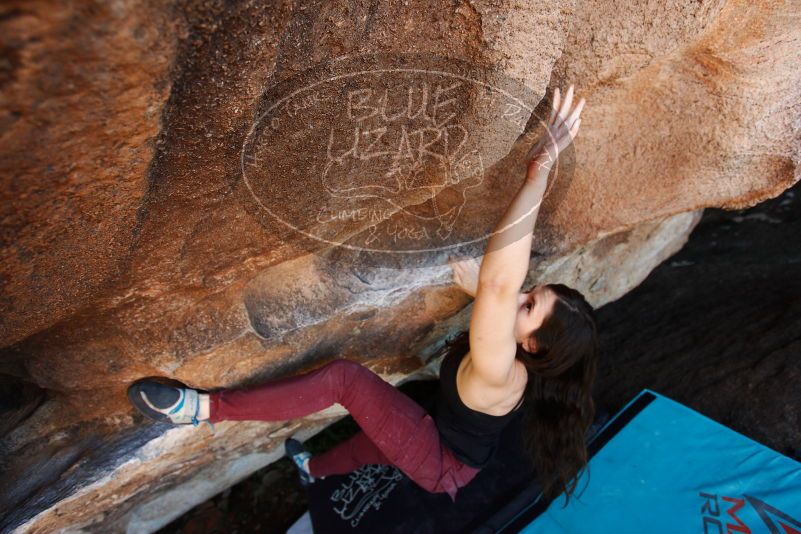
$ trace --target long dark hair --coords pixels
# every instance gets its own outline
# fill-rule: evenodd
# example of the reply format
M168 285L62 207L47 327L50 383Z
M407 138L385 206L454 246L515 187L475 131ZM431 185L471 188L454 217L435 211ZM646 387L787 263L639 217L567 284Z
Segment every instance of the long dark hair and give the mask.
M579 479L588 466L588 459L585 436L594 419L595 413L592 391L597 369L598 345L595 311L580 292L563 284L546 284L557 296L553 308L536 331L532 334L538 350L534 353L527 352L518 343L516 358L523 362L528 372L528 380L525 392L524 447L534 464L542 486L543 497L551 500L564 491L566 506L575 490ZM446 351L455 351L463 356L469 349L469 332L463 332L447 344Z
M595 407L592 395L598 360L598 343L595 311L580 292L563 284L546 284L557 296L552 311L545 318L542 325L531 334L538 350L532 354L518 345L516 357L524 363L528 371L528 381L525 393L525 445L534 460L543 488L543 496L550 500L565 492L565 507L575 490L579 479L588 467L587 460L586 434L595 417Z

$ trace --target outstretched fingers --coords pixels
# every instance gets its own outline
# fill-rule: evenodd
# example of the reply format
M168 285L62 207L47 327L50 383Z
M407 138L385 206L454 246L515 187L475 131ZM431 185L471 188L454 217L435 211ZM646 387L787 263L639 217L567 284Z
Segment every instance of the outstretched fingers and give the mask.
M567 117L571 107L573 98L574 85L572 83L568 89L565 98L564 102L563 102L559 111L559 114L563 119Z
M585 102L585 98L582 97L565 122L572 128L575 122L578 118L584 106Z
M587 100L582 97L573 107L574 90L575 86L571 84L568 88L563 100L562 95L559 87L554 88L552 108L546 129L540 139L526 154L526 159L533 161L532 158L547 158L550 162L555 161L561 151L565 149L577 135L581 120L580 116Z
M576 136L578 132L580 123L581 123L581 119L578 119L573 125L570 130L570 133L571 139L575 139Z
M550 116L549 117L548 124L549 126L554 124L554 119L559 108L560 96L560 91L558 87L554 91L554 99Z

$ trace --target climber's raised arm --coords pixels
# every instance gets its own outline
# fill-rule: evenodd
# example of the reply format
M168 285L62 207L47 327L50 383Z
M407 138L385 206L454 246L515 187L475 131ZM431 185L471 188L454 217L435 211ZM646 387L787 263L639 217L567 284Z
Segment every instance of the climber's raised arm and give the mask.
M572 102L573 85L571 85L560 110L558 89L556 90L554 104L547 130L542 139L529 153L532 158L523 184L503 216L489 242L480 267L475 300L470 321L469 340L471 359L471 377L485 385L485 398L500 397L507 393L507 389L514 381L514 364L517 347L515 325L519 307L518 296L528 270L533 229L546 187L549 172L560 151L567 147L577 133L580 121L578 117L584 104L583 98L572 112L568 113Z
M585 102L583 97L572 110L573 84L567 91L564 101L560 104L559 88L555 90L554 101L547 127L541 139L528 153L529 161L526 178L489 239L479 274L479 285L484 285L516 294L522 285L528 272L533 231L547 183L549 173L558 156L572 141L578 131L580 121L579 117Z

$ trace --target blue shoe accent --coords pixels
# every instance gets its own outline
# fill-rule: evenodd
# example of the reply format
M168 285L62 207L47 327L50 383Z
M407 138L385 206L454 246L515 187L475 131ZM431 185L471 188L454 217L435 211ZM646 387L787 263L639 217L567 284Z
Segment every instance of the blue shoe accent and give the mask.
M299 474L301 485L305 487L314 482L315 478L310 473L304 469L303 465L306 459L310 459L312 457L311 453L305 450L305 448L301 442L293 438L288 438L285 442L285 449L287 454L297 467Z
M192 418L191 422L194 427L198 427L200 423L206 423L210 428L212 432L212 433L216 434L216 430L214 424L209 421L208 419L200 420L197 419L197 414L195 414Z
M191 424L196 427L201 423L206 422L210 427L213 433L217 433L214 425L208 420L199 421L197 417L200 409L200 391L192 388L182 387L175 387L149 380L142 380L131 385L128 389L128 398L140 413L151 419L158 421L170 422L174 424Z
M178 404L173 409L168 412L168 415L173 415L179 412L179 411L183 406L186 399L186 390L182 388L179 389L180 393L180 400Z

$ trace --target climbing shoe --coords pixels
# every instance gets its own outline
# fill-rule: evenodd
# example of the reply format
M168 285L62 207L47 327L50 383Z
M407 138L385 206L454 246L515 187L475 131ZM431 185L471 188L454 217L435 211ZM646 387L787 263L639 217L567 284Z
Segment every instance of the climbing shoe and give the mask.
M290 438L285 441L285 447L286 453L294 463L299 472L301 486L307 486L315 481L315 478L310 474L308 466L308 461L311 457L311 453L307 451L301 442L293 438Z
M153 420L178 424L192 424L197 427L200 422L205 422L213 428L212 424L207 419L201 420L197 419L200 407L199 391L191 388L170 386L150 380L144 380L132 384L128 389L128 398L140 413Z

